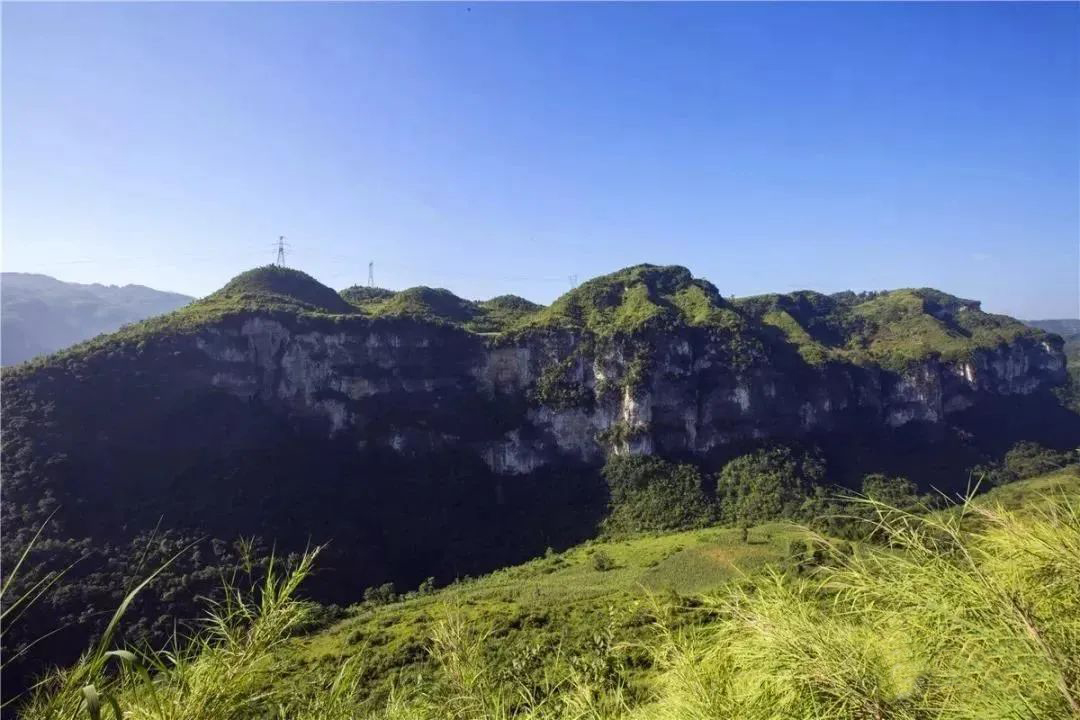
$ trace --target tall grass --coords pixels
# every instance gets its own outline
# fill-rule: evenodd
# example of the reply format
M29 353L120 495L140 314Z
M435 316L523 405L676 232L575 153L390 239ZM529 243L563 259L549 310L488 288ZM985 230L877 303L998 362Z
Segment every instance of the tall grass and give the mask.
M71 668L56 672L40 682L28 703L20 711L20 716L29 720L74 720L85 717L94 720L110 713L116 718L179 720L265 716L278 700L273 685L273 652L309 615L311 605L296 598L297 589L310 572L318 550L304 554L296 564L283 570L272 560L262 585L246 591L226 584L224 601L211 603L204 627L190 638L177 638L171 648L141 651L108 649L127 604L155 577L154 573L128 595L99 642Z
M108 716L161 720L272 717L293 720L861 720L1052 720L1080 717L1080 513L1074 500L1060 499L1022 513L968 504L951 511L921 517L869 501L888 545L833 552L826 565L810 575L766 571L675 611L658 600L653 639L646 644L654 660L647 691L631 690L619 658L623 651L598 629L590 657L557 649L538 666L493 650L500 642L448 603L427 642L431 661L400 676L385 706L370 715L359 710L365 672L363 652L331 671L305 668L302 683L287 677L278 653L309 611L294 594L315 560L311 553L284 575L273 571L257 591L244 594L230 588L225 600L213 606L205 629L180 649L138 653L109 650L103 642L74 667L51 678L23 711L29 720ZM704 622L679 624L672 619L693 612L706 613Z
M714 602L724 619L687 637L667 639L667 671L659 699L647 716L662 718L774 718L898 720L929 718L976 720L1003 718L1053 719L1080 716L1080 520L1075 503L1065 500L1025 514L967 504L958 511L920 517L873 502L880 528L892 547L832 556L837 566L808 581L796 582L774 574Z

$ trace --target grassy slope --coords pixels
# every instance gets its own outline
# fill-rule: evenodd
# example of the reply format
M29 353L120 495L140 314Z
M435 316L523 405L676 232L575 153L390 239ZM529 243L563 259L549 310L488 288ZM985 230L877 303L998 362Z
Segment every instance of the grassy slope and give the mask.
M450 616L460 617L485 637L484 647L495 663L505 663L534 647L554 658L557 653L589 652L597 634L608 634L607 642L626 647L655 640L648 613L658 606L686 605L688 597L721 593L729 583L755 577L771 568L783 569L791 540L812 538L806 530L790 524L775 523L751 528L748 543L743 543L738 528L713 528L620 540L592 541L560 553L449 586L432 594L380 606L361 605L351 608L347 618L318 633L295 639L281 654L282 670L291 681L302 682L306 673L316 669L326 673L351 658L365 666L361 696L367 709L381 708L393 686L412 673L430 669L427 649L433 626ZM1065 494L1080 502L1080 476L1076 467L994 489L977 499L979 504L1023 512L1044 505L1048 497ZM644 700L654 689L660 675L643 656L636 665L631 652L631 694ZM594 568L593 557L600 552L614 560L614 568L603 572ZM681 623L708 622L708 615L686 614Z
M1038 477L997 487L976 498L977 503L984 506L1000 506L1008 511L1029 512L1038 507L1045 506L1051 499L1065 496L1075 500L1080 500L1080 467L1072 466L1062 470Z
M382 606L356 606L348 618L324 631L295 641L281 656L293 679L302 683L305 669L336 667L349 658L360 658L368 669L362 693L372 708L380 707L395 680L428 664L426 648L434 624L451 614L463 615L472 626L491 632L485 643L489 652L506 658L530 646L566 652L586 651L597 632L610 632L612 643L646 642L652 633L645 612L657 596L661 602L677 593L684 596L716 590L733 581L782 562L792 539L809 537L805 531L792 525L776 523L753 528L745 545L739 530L714 528L621 540L590 542L561 553L450 586L430 595ZM641 666L632 675L637 690L644 693L655 678L649 667ZM615 561L615 568L601 572L593 567L593 555L603 553Z

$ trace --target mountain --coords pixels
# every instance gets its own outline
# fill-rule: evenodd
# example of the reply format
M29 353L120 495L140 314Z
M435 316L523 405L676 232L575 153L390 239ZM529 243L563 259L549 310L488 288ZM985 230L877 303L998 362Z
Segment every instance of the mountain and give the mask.
M1065 342L1064 350L1070 361L1070 365L1076 364L1080 366L1080 319L1049 319L1045 320L1035 320L1027 321L1027 325L1061 336Z
M1026 321L1028 325L1050 332L1060 335L1067 340L1072 340L1080 338L1080 319L1048 319L1044 320L1032 320Z
M65 348L100 334L114 332L123 325L175 310L189 303L193 298L180 294L160 291L138 285L124 286L68 283L40 274L5 272L0 275L0 336L2 351L0 361L5 366L18 363Z
M1054 392L1067 381L1061 338L981 310L979 304L930 289L825 295L808 291L731 300L685 268L639 265L590 280L544 308L512 295L476 303L432 287L393 291L355 287L338 293L296 270L268 266L243 273L217 292L183 308L5 371L2 380L3 560L11 568L41 523L50 522L28 559L27 582L78 561L57 595L27 620L28 628L61 629L36 647L41 657L64 658L78 651L142 568L200 541L160 578L161 592L142 597L129 610L140 632L167 638L174 621L194 614L191 599L217 585L220 571L246 558L252 543L284 554L329 541L309 590L325 601L353 602L370 586L389 581L412 588L431 575L440 583L516 562L593 537L606 511L610 488L598 471L609 458L651 454L701 468L700 483L687 475L682 497L714 493L715 471L762 447L780 444L815 453L829 482L858 488L866 473L903 475L942 489L964 489L969 466L997 459L1019 439L1067 448L1080 436L1080 416L1063 406Z

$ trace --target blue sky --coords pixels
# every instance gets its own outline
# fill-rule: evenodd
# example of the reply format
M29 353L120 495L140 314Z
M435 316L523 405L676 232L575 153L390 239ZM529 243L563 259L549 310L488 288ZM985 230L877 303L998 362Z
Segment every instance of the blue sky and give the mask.
M293 246L289 262L336 288L366 281L369 260L382 286L440 285L472 299L512 292L546 303L567 289L570 274L582 279L640 262L683 264L734 296L806 288L828 291L929 285L980 300L991 310L1026 317L1077 317L1080 295L1080 6L1020 4L389 5L385 4L46 4L3 5L3 269L42 272L79 282L137 283L199 295L210 292L244 269L273 260L272 242L283 233Z

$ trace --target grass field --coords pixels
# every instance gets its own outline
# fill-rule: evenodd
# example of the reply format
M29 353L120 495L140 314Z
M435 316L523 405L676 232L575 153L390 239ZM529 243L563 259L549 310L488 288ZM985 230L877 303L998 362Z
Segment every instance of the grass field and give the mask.
M1008 510L1030 510L1037 506L1044 506L1055 499L1065 496L1075 500L1080 499L1080 467L1072 466L1059 471L1034 478L994 488L976 498L976 503L983 506L999 505Z
M301 677L303 668L333 669L353 657L363 662L365 704L373 709L383 705L393 685L429 664L428 641L435 626L451 616L462 619L484 636L486 651L502 659L517 655L556 653L587 654L598 650L596 634L602 634L602 644L624 648L650 640L652 617L658 607L682 606L688 596L712 591L769 567L782 565L791 540L810 539L808 531L782 522L752 528L744 544L740 529L712 528L616 541L594 541L477 579L458 583L432 594L380 606L361 605L350 608L348 617L321 632L295 640L280 651L279 657L290 677ZM643 696L651 684L651 664L646 657L627 653L632 689ZM614 566L606 570L596 570L594 556L609 557ZM678 623L697 622L696 613L686 613Z

